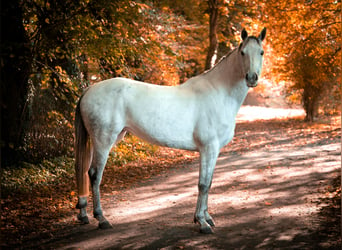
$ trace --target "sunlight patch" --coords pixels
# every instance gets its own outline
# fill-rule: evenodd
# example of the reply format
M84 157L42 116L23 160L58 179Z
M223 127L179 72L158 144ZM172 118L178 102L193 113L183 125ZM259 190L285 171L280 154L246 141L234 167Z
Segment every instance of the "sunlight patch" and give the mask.
M310 206L312 207L305 205L307 204L293 204L295 205L290 205L279 207L273 209L269 209L268 211L272 216L279 217L284 217L286 218L291 217L295 217L302 216L305 214L310 214L310 215L318 212L319 208L318 207Z

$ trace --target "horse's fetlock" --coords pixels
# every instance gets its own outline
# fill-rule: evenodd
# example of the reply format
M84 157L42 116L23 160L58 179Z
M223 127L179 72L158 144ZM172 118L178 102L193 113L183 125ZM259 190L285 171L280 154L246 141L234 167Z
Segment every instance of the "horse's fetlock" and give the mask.
M76 206L77 209L82 209L86 207L87 207L87 199L83 197L80 197L78 200L78 202Z
M200 225L202 221L205 221L205 217L203 215L195 214L194 217L194 223L199 223Z
M210 187L210 185L202 184L200 184L202 183L198 184L198 187L199 191L204 192L204 193L209 191Z
M102 210L94 210L93 214L94 216L94 218L99 219L101 217L103 217L103 213Z
M89 224L89 220L88 216L83 216L80 214L78 214L77 217L79 221L83 224Z

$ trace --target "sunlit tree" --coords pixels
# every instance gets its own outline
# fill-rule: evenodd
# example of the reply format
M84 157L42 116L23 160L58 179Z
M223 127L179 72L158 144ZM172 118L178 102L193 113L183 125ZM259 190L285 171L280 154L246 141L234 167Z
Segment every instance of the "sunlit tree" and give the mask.
M289 84L287 89L289 93L293 92L300 93L302 104L306 112L306 121L313 121L314 117L317 113L320 106L324 109L330 107L329 104L334 103L339 103L341 91L340 71L341 45L341 1L269 1L265 2L265 13L263 19L270 24L272 44L274 48L275 55L273 59L275 67L274 74L280 76L277 80L286 80Z

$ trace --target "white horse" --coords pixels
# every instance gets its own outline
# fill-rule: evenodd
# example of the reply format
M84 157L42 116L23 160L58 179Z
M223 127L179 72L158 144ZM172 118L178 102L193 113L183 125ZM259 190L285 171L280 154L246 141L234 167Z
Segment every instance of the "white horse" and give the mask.
M99 188L108 155L112 147L122 139L127 131L151 143L163 146L189 150L200 151L200 166L198 187L199 191L194 221L200 223L200 233L213 233L212 228L215 224L208 211L208 192L211 186L214 169L221 148L232 140L235 127L235 117L247 94L249 87L255 87L261 72L264 52L262 46L266 33L265 27L258 37L248 35L246 31L242 30L241 37L243 41L240 46L227 55L215 66L210 70L190 79L180 86L161 86L139 82L123 78L116 78L103 81L92 86L83 94L77 105L75 122L76 136L75 150L76 154L76 169L78 192L78 201L77 208L81 209L78 218L82 223L89 223L86 210L89 189L88 178L91 182L94 202L94 216L99 222L99 228L108 228L112 226L103 215L100 200L100 192Z

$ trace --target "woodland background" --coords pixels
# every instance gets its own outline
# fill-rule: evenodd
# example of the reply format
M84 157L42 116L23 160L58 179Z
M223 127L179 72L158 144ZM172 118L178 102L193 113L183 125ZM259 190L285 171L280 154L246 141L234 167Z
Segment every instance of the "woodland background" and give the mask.
M302 106L306 114L301 120L293 119L261 123L262 135L255 134L255 125L246 124L236 130L237 134L229 148L234 153L248 149L254 143L263 145L269 140L275 143L283 134L293 136L291 141L305 145L309 139L337 143L340 139L340 120L335 115L340 114L341 92L341 1L293 0L280 1L270 0L253 1L249 0L145 0L135 1L79 0L12 0L1 2L1 142L1 167L0 171L1 187L1 233L5 244L21 244L25 238L51 238L52 232L65 229L64 217L73 215L76 198L74 178L73 137L74 112L77 100L85 88L101 80L120 76L161 85L174 85L179 84L209 68L223 56L239 44L241 28L246 28L249 34L258 35L263 27L267 28L263 76L258 87L253 89L262 97L276 87L288 106ZM103 192L112 195L129 186L138 179L147 179L180 162L184 164L194 159L194 153L161 148L146 143L132 136L127 136L110 155L102 187ZM331 217L336 219L337 236L340 220L340 187L338 178L331 192L335 211ZM281 134L270 139L266 136L273 130ZM62 225L58 226L51 221L59 221ZM306 139L298 142L299 135Z
M128 1L84 0L79 1L59 0L15 0L1 2L1 144L2 154L1 161L3 166L14 165L21 161L34 163L60 156L73 156L73 129L74 109L78 98L85 88L103 79L120 76L161 85L174 85L179 84L211 67L213 63L239 44L240 40L240 32L244 26L251 34L258 34L263 27L267 27L266 51L263 78L275 85L282 83L287 102L304 106L307 121L313 121L318 114L332 114L340 110L341 90L341 0L318 1L312 0L262 1L238 0L227 1L219 0Z

